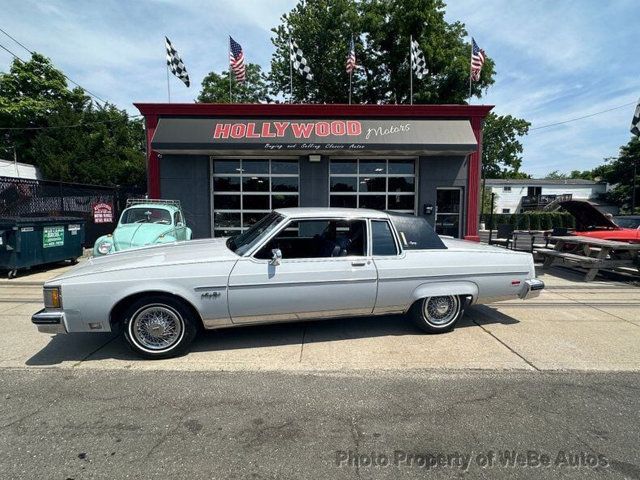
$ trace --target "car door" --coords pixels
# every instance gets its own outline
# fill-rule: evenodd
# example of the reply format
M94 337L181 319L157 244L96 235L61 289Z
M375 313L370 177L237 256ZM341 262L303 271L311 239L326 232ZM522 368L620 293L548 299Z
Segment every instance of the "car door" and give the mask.
M229 277L229 309L233 323L251 323L272 322L311 318L329 318L339 316L363 315L372 313L376 298L377 276L375 266L368 254L366 222L362 220L324 219L291 220L270 241L251 256L239 259ZM345 236L339 230L360 231L359 238L351 242L350 246L340 245ZM273 246L282 249L282 258L277 266L270 259ZM324 225L334 227L333 239L320 233Z

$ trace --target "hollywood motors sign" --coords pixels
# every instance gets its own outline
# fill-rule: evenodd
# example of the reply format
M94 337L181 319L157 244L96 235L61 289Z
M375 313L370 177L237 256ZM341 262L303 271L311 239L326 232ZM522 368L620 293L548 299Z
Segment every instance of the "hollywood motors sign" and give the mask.
M213 139L276 139L293 140L334 137L338 138L357 137L362 134L362 125L360 121L352 120L334 120L332 121L298 122L286 121L266 121L258 122L250 121L217 123L214 128Z

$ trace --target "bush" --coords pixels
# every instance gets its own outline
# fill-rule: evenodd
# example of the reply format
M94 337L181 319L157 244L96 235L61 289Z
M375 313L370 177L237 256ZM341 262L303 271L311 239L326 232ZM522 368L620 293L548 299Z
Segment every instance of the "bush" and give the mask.
M482 214L481 221L485 223L487 229L496 230L498 225L503 224L511 224L515 229L524 230L550 230L554 228L575 228L575 219L570 213L531 211L518 214L494 214L492 218L490 214Z

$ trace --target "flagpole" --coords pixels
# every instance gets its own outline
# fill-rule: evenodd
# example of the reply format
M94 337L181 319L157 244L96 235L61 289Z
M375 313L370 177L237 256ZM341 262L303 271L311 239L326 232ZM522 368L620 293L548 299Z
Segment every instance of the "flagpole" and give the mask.
M229 78L229 94L230 102L228 103L233 103L232 96L232 87L231 68L231 64L229 64L229 70L228 68ZM231 50L231 38L229 35L229 53Z
M349 76L349 99L348 104L351 105L352 101L352 78L353 72L351 72Z
M471 101L472 89L472 74L473 54L473 37L472 39L471 50L470 57L469 70L470 68L469 81L469 89L468 104L470 105Z
M170 80L169 65L166 66L167 80L167 86L168 98L168 102L171 103L170 84Z
M410 35L410 105L414 104L413 103L413 61L412 48L413 44L412 35Z
M293 77L292 56L292 49L291 34L289 37L289 48L290 78L290 102L292 105L293 101Z

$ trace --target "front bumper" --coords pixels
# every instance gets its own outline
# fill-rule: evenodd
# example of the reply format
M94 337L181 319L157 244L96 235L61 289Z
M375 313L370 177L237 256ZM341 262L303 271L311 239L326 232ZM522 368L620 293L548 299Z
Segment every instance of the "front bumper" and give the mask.
M61 333L67 333L65 322L64 312L60 311L54 311L43 309L32 315L31 322L36 325L39 332L44 333L56 334Z
M528 299L538 297L545 286L544 282L541 280L533 278L525 281L523 286L518 296L522 299Z

